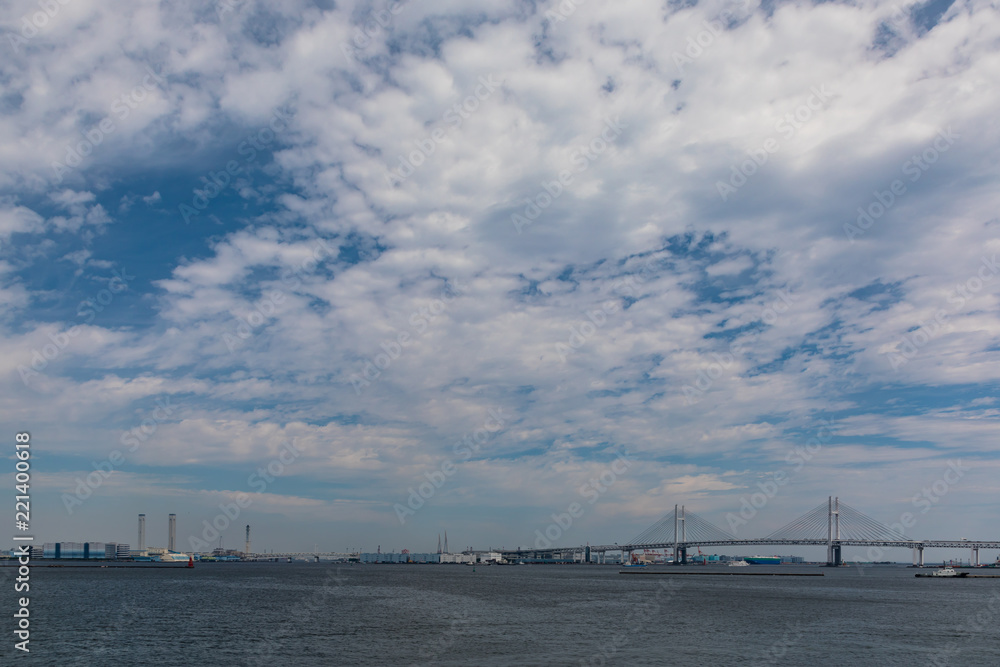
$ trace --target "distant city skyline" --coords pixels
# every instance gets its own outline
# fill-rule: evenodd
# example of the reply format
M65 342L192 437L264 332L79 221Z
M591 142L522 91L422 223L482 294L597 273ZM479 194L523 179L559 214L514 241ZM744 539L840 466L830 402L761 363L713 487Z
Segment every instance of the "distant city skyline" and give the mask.
M191 553L209 553L218 547L237 552L258 554L296 552L302 553L327 552L376 554L382 543L371 549L360 547L320 547L317 542L312 549L292 548L282 544L248 551L250 526L244 526L244 544L227 546L224 534L221 543L208 545L203 542L199 545L204 548L171 547L171 539L176 529L176 513L168 513L166 547L143 540L147 513L138 513L137 518L139 537L134 550L159 549ZM534 544L500 545L493 543L481 545L468 545L449 551L446 530L437 536L437 548L431 551L419 548L389 546L381 552L387 554L400 554L408 552L418 554L460 553L470 548L482 551L493 549L511 549L566 548L596 545L599 541L580 542L556 541L544 545ZM822 562L826 557L821 546L805 546L781 547L789 553L778 554L776 547L764 545L724 546L706 547L704 551L698 550L698 554L742 557L762 554L804 557L807 561ZM847 565L865 562L888 562L911 563L912 549L898 547L872 550L860 547L845 547L842 555ZM969 548L934 548L926 550L925 562L929 564L951 561L973 561ZM94 542L132 544L124 541L91 539L55 540L38 540L37 546L55 542ZM985 548L980 555L980 563L987 564L1000 561L1000 553ZM973 540L997 541L989 536L962 537L950 536L914 538L914 539ZM760 538L765 534L743 534L733 531L733 539ZM906 526L899 523L885 525L891 530L898 530ZM626 545L627 539L613 543ZM657 530L669 532L669 526ZM913 518L904 518L908 524ZM664 551L659 547L653 551ZM693 558L696 552L688 554ZM715 527L725 532L719 525ZM662 537L652 541L662 541ZM691 539L696 539L692 532Z

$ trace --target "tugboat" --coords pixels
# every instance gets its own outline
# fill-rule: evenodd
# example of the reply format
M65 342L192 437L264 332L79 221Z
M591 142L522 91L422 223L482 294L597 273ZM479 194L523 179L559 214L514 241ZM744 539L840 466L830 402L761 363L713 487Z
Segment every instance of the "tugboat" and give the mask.
M735 560L729 562L729 567L747 567L750 565L744 560Z
M936 570L931 574L925 574L919 573L914 576L920 578L960 578L967 577L969 573L967 572L957 572L953 567L943 567Z

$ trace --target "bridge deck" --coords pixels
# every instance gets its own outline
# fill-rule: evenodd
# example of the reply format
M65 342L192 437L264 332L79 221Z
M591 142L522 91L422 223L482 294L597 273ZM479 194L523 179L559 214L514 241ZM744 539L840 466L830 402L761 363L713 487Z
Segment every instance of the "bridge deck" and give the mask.
M834 546L872 546L894 548L955 548L1000 549L1000 541L990 540L873 540L842 539L833 541ZM622 551L631 551L647 549L674 549L675 542L656 542L641 544L573 546L573 547L553 547L545 549L509 550L502 551L504 555L522 555L567 552L580 553L589 548L591 552ZM780 546L801 545L826 547L829 542L825 539L774 539L761 538L757 539L707 540L679 542L675 545L684 549L703 546L757 546L761 545Z

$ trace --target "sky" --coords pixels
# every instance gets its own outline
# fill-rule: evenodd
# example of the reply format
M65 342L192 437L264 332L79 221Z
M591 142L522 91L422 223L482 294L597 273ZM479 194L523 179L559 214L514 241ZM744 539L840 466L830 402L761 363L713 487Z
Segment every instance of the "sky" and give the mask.
M679 504L740 538L766 535L833 496L915 539L997 539L1000 456L998 452L998 137L1000 16L996 2L597 1L391 2L15 2L3 8L0 71L0 402L7 443L4 478L13 486L15 433L30 432L32 529L38 541L136 541L136 513L147 514L147 546L166 546L167 513L178 514L178 548L241 547L246 523L258 551L436 550L439 533L457 548L625 543Z

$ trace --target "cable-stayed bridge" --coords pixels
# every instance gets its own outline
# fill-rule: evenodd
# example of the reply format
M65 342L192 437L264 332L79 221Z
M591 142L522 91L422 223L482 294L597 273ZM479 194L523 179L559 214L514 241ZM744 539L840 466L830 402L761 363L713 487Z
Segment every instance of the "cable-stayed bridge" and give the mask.
M893 527L887 526L835 498L831 498L770 534L756 538L738 538L680 505L631 540L623 544L541 548L503 552L506 558L551 556L556 553L582 555L588 560L594 552L602 563L606 552L620 552L627 554L633 551L668 549L673 551L675 563L687 563L687 549L705 546L805 545L827 547L827 564L833 566L843 564L842 549L847 546L913 549L914 565L924 565L924 550L928 548L971 548L973 564L980 565L979 549L1000 549L1000 540L913 540Z

